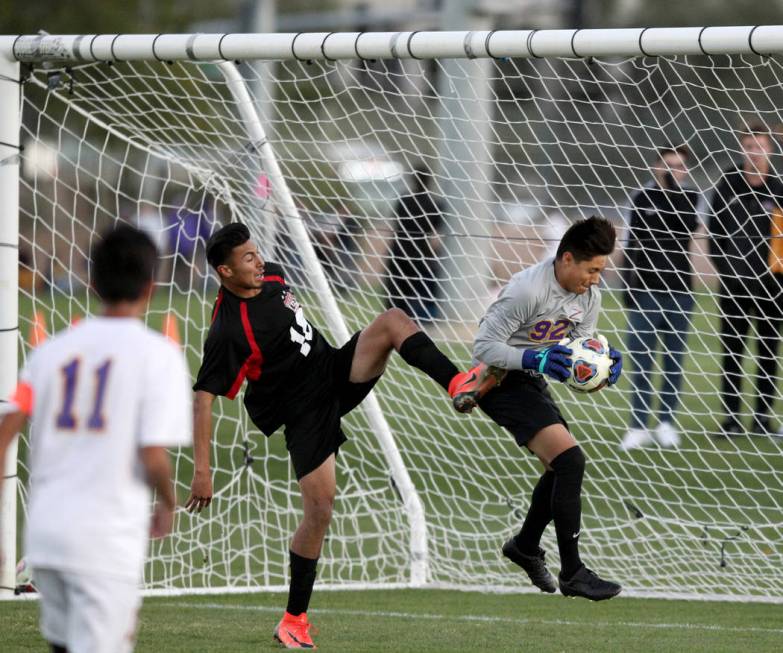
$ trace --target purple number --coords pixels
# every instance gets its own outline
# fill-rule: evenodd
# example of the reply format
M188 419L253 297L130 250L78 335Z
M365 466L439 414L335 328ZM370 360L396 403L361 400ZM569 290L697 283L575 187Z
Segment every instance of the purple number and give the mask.
M88 420L88 428L92 430L103 430L105 422L102 412L106 384L112 360L108 360L96 370L96 385L95 402L93 411Z
M554 327L550 333L548 339L552 341L556 340L557 341L561 340L565 335L565 333L570 324L570 320L559 320L552 326Z
M71 430L76 428L76 418L73 412L73 407L76 384L78 377L79 366L80 362L78 358L73 360L68 364L61 368L61 372L64 378L64 396L62 409L57 417L56 424L58 428Z
M64 379L63 407L56 419L56 424L59 429L72 430L77 429L77 418L73 410L76 388L79 374L80 360L76 358L60 369ZM102 412L106 386L112 361L108 360L95 370L96 380L96 386L94 406L87 425L90 430L100 430L104 428L105 422Z
M541 341L545 339L549 330L552 325L550 321L546 320L539 322L535 325L533 331L529 335L529 339L536 341Z

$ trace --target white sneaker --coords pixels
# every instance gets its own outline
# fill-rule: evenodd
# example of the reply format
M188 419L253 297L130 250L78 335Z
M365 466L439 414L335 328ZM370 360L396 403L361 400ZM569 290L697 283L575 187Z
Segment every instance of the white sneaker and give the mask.
M653 436L648 429L631 428L624 435L620 448L623 451L628 451L651 444L653 441Z
M679 446L681 439L679 433L670 422L664 421L657 426L653 434L655 439L661 447L668 448L675 448Z

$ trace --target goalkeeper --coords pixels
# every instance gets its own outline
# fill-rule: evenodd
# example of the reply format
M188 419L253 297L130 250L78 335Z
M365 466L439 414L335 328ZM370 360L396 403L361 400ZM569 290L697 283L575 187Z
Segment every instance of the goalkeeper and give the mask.
M578 547L581 530L581 489L586 460L547 388L546 376L562 382L570 376L570 349L558 344L563 338L592 336L596 327L600 306L599 278L615 245L615 229L607 219L592 217L573 224L562 237L556 255L514 275L482 318L474 346L474 358L484 365L479 381L500 369L508 371L501 385L481 398L478 393L456 392L452 394L456 408L462 411L476 403L499 425L509 430L520 447L525 446L540 459L545 470L533 491L529 510L519 533L502 546L503 554L527 572L533 584L543 591L553 593L557 586L545 563L544 552L538 544L549 521L554 521L561 564L559 586L562 594L597 600L610 599L621 591L620 585L600 578L582 563ZM622 360L620 353L613 349L609 352L614 361L609 382L615 384L621 372Z

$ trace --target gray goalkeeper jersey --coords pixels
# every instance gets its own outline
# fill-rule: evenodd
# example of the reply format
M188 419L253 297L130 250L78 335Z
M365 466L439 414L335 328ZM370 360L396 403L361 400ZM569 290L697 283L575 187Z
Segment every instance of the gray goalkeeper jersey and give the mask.
M522 370L522 350L529 348L542 348L555 344L565 337L593 336L596 328L600 306L600 292L597 286L591 286L588 292L581 294L569 293L557 282L554 272L554 258L552 257L513 275L494 303L490 305L480 323L473 350L474 361L479 361L508 370Z

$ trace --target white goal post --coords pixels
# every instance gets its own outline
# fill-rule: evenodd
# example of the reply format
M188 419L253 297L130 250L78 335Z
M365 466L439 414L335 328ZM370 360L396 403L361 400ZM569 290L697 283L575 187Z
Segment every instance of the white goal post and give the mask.
M217 287L204 262L203 241L215 226L235 219L247 223L266 256L282 262L313 323L339 345L389 303L410 299L391 272L395 255L418 271L422 296L410 301L432 337L463 368L468 365L476 321L509 275L549 254L569 221L599 212L614 221L622 235L633 194L651 181L651 163L661 146L685 144L694 153L690 181L705 199L698 209L702 226L690 245L696 278L686 334L685 376L676 421L684 441L678 449L618 450L636 390L630 382L633 356L621 385L586 398L556 387L556 397L589 460L584 494L584 558L636 595L783 602L783 440L751 434L731 441L720 437L721 346L717 334L725 296L707 255L709 203L722 169L740 157L737 131L759 117L777 133L783 130L783 26L740 27L361 33L0 36L0 398L8 397L42 319L49 334L96 310L86 290L85 258L95 237L116 220L139 224L155 235L165 255L157 294L146 319L155 329L174 319L194 374ZM442 390L394 357L376 391L345 421L349 442L339 456L339 497L318 575L323 587L442 586L524 592L528 588L498 555L503 539L518 529L539 470L508 435L482 415L457 416ZM279 434L267 441L251 424L239 402L219 401L214 448L216 497L208 513L179 515L175 534L152 547L144 584L152 592L249 591L287 586L286 546L299 514L297 490ZM0 594L14 588L18 533L25 511L27 466L13 451L2 481ZM429 233L406 236L393 208L410 171L425 161L444 217ZM606 272L601 329L621 351L632 334L624 304L622 243ZM739 417L752 419L756 372L751 350L740 354L747 384ZM190 450L176 455L178 493L187 493L192 465ZM248 61L260 61L271 84L260 86ZM402 237L417 241L419 250L395 249ZM781 369L777 371L773 401L780 404ZM544 547L556 553L553 533L546 533ZM665 354L660 343L644 354Z

